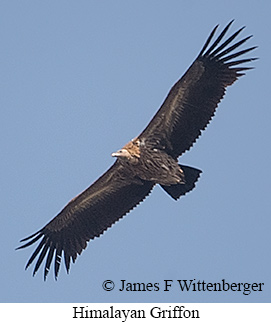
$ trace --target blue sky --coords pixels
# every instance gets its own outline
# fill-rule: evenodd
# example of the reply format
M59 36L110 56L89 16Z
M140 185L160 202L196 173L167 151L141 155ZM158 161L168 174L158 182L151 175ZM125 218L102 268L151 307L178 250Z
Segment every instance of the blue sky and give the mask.
M108 1L0 1L1 63L1 121L0 134L1 204L0 249L1 255L0 302L271 302L270 257L270 145L269 140L270 116L270 4L266 1L141 1ZM113 162L111 154L140 133L157 110L173 84L186 70L197 55L211 30L218 23L223 26L234 18L232 32L246 24L243 36L254 35L248 46L260 45L253 55L261 58L252 64L257 68L249 72L229 89L212 122L194 147L180 159L181 163L202 169L203 173L195 190L176 203L157 186L146 201L106 232L102 237L91 242L73 266L68 276L62 267L57 283L51 274L44 284L41 271L33 279L31 269L25 272L24 268L33 248L15 252L20 240L41 228L60 211L67 202L97 179ZM264 283L263 291L245 296L241 293L181 292L175 284L170 291L130 292L119 292L120 280L129 282L162 283L165 279L192 279L218 282L224 279L233 283ZM110 292L102 290L102 281L112 279L117 286Z

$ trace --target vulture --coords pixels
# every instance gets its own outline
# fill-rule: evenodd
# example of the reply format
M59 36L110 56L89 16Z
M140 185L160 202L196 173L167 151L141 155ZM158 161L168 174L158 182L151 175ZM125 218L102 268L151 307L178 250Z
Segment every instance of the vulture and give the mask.
M148 196L156 184L160 185L175 201L193 189L200 175L201 170L191 167L178 164L178 157L190 149L206 127L214 115L218 104L224 96L227 86L231 85L248 70L252 68L242 64L255 60L242 55L254 50L256 46L243 49L239 49L251 36L239 40L235 39L245 27L241 28L224 40L225 36L233 21L231 21L213 41L218 25L213 29L199 54L186 72L174 85L160 108L140 135L129 142L121 149L111 155L117 158L112 166L88 188L69 202L51 221L38 231L26 238L21 240L24 244L16 249L25 248L39 241L37 246L26 265L26 270L37 258L33 272L33 277L44 260L44 281L47 276L53 260L55 280L58 276L62 257L63 255L67 273L69 273L71 259L73 263L87 246L88 241L100 236L105 231L129 212Z

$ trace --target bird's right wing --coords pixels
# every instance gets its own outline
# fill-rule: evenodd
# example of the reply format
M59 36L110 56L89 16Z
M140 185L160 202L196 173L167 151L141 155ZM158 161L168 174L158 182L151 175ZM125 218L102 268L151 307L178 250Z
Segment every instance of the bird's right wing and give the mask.
M92 185L83 192L68 203L61 212L44 227L34 234L20 241L29 241L17 249L28 247L40 239L42 239L27 263L26 268L38 257L33 273L34 276L47 254L44 272L44 278L45 280L50 268L53 258L55 258L55 279L58 275L62 253L63 252L67 272L69 271L71 258L74 263L76 259L86 247L89 240L99 236L143 200L151 191L154 185L152 182L148 182L132 177L117 160L113 166Z

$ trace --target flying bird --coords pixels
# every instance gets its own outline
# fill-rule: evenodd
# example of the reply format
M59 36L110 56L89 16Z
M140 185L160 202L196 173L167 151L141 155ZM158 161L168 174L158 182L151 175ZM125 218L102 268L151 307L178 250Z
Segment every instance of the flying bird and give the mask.
M57 216L41 229L32 235L22 240L24 244L16 249L25 248L39 241L38 245L26 265L26 270L37 257L33 272L34 276L44 260L44 281L47 276L53 260L55 280L57 279L63 254L67 274L71 265L87 246L88 241L100 236L105 231L146 198L150 193L155 185L159 184L175 201L193 189L200 175L201 170L191 167L178 164L178 157L191 148L211 120L219 103L225 94L226 87L232 84L250 68L242 64L250 62L256 58L239 58L257 47L257 46L239 50L239 46L243 45L251 36L242 39L238 41L234 41L244 27L238 30L227 39L222 41L233 21L231 21L211 44L218 26L213 29L198 56L183 76L172 88L159 110L141 134L111 155L117 159L110 168L88 188L69 202Z

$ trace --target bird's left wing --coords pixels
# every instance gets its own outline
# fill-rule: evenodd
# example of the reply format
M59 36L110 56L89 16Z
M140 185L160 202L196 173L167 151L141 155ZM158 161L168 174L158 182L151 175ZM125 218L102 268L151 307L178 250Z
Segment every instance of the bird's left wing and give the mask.
M70 266L70 261L75 262L76 259L86 247L89 240L99 236L144 199L151 191L154 184L132 177L117 160L112 167L105 173L92 185L79 195L69 202L59 214L40 230L34 234L20 241L29 241L17 249L28 247L40 239L42 239L27 263L26 268L37 258L37 261L34 268L33 275L37 272L42 262L46 258L44 273L44 280L50 269L51 263L54 257L55 277L57 279L61 260L62 252L64 255L65 265L68 273Z
M226 87L235 82L250 67L244 67L242 64L252 61L255 58L247 58L239 59L239 57L252 50L257 47L252 47L238 51L234 51L240 46L248 40L251 36L245 38L232 44L233 41L243 29L242 27L222 43L221 42L233 21L231 21L223 30L216 40L211 44L212 39L218 26L215 27L211 33L197 58L181 79L173 86L161 107L146 128L138 137L147 144L150 143L152 147L162 148L175 159L190 148L210 121L214 114L218 104L224 96Z

